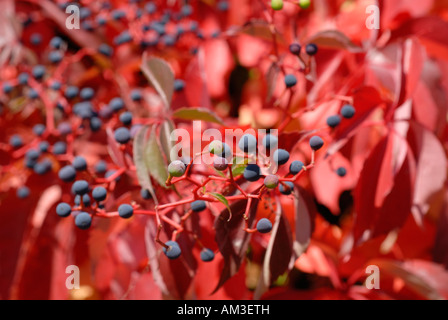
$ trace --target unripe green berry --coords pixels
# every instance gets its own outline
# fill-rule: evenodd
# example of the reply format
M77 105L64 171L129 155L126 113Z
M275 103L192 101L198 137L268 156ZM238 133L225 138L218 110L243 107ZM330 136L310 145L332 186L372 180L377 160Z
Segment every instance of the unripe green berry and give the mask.
M174 160L176 161L171 162L168 167L168 171L171 177L180 177L184 174L186 170L186 166L185 165L182 161L178 160Z
M281 10L283 7L283 0L271 0L271 6L273 10Z
M279 182L279 179L277 175L268 175L264 180L264 185L269 189L273 189L277 187Z
M301 9L308 9L310 6L311 5L311 1L309 0L299 0L299 5Z

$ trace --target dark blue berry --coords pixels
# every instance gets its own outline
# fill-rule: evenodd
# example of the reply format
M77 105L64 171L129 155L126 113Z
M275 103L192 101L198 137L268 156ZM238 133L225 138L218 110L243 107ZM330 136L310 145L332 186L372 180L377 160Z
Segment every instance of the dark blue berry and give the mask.
M31 149L27 151L25 155L25 158L29 160L36 160L40 157L40 153L39 151L34 149Z
M59 51L51 51L48 55L48 59L51 63L56 64L62 61L63 57L63 54Z
M220 157L221 156L217 156L212 160L214 161L213 164L214 168L219 171L225 171L228 167L229 163L226 158Z
M3 85L3 92L6 94L11 93L13 89L13 87L10 83L6 82Z
M89 207L91 204L91 200L89 195L87 194L86 194L82 196L82 200L83 204L85 207Z
M87 88L83 88L80 92L80 98L83 100L90 100L94 98L95 93L94 89L93 89L89 87L85 87Z
M202 200L196 200L190 204L191 209L195 212L200 212L206 209L206 202Z
M120 217L127 219L131 217L132 217L134 210L132 206L128 204L123 204L119 206L118 211Z
M284 77L284 81L287 88L290 88L296 85L297 83L297 79L294 74L289 74Z
M28 97L31 99L37 99L39 96L39 94L35 89L31 88L28 93Z
M99 53L100 53L108 57L111 57L113 53L113 48L106 44L101 44L98 49Z
M122 144L126 144L131 138L129 129L124 127L119 127L121 128L116 129L114 133L115 140L119 143Z
M299 55L301 51L301 45L297 43L292 43L291 45L290 43L289 50L290 52L295 55Z
M83 180L78 180L74 182L72 186L72 192L75 194L79 195L83 195L89 192L89 185L87 181Z
M62 141L57 141L53 146L53 153L56 154L63 154L67 152L67 145L66 143Z
M95 132L101 129L102 124L102 120L100 118L96 117L92 117L91 119L90 117L90 126L91 130Z
M88 213L84 212L80 212L80 213L76 215L75 220L75 225L79 228L84 230L90 228L92 222L92 218L91 217Z
M84 101L82 102L76 103L73 107L73 112L78 116L83 119L89 119L94 115L93 106L90 102L86 101Z
M38 80L42 79L44 76L46 72L46 70L45 66L41 65L37 65L33 68L32 73L33 77Z
M104 160L100 160L95 164L94 171L95 169L95 173L100 174L105 173L107 170L107 164Z
M14 135L10 138L9 143L13 148L19 148L23 146L23 142L22 138L18 135Z
M289 160L290 156L289 152L283 149L277 149L274 153L274 162L280 165L286 164Z
M245 169L243 173L244 178L248 181L253 182L258 181L260 178L260 168L258 165L254 164L249 164Z
M61 82L57 81L53 81L50 86L51 89L56 91L60 90L62 86Z
M132 122L132 113L127 111L121 114L120 113L119 119L122 123L124 125L130 125Z
M58 126L57 128L60 134L62 135L66 135L72 133L72 128L70 123L66 122L61 122Z
M303 169L304 165L305 164L301 161L296 160L291 163L290 168L289 170L292 175L296 175L297 174Z
M258 232L263 233L269 233L272 229L272 224L269 219L263 218L259 220L256 226Z
M348 119L352 118L355 114L355 109L352 105L346 104L341 109L341 114L344 118Z
M49 142L45 141L41 141L39 144L39 150L42 152L48 152L49 148L50 148L50 146Z
M324 145L324 141L318 136L314 136L310 139L309 143L311 148L316 151L320 149Z
M342 177L346 176L347 172L347 170L343 167L339 167L336 171L337 175L341 177Z
M147 189L142 188L140 191L140 194L143 199L148 200L152 198L152 196L149 190Z
M125 107L125 103L124 102L121 98L117 97L114 98L109 101L109 106L113 112L117 112L124 108Z
M73 166L69 165L66 165L59 170L58 174L59 178L65 182L71 182L75 180L76 176L76 170Z
M241 138L238 145L241 150L246 153L252 153L256 152L257 145L257 141L256 137L250 134L246 134L241 137Z
M37 125L33 126L33 132L36 136L40 136L44 133L46 129L45 125L41 124L35 124Z
M219 1L217 5L217 9L220 11L228 11L229 7L229 5L228 1L224 0L220 1Z
M181 254L181 250L177 242L173 241L168 241L164 244L169 247L168 248L168 249L165 247L163 247L163 251L166 256L170 259L178 259Z
M117 20L118 20L122 19L126 17L126 12L122 10L118 9L114 10L113 10L111 14L112 19Z
M52 168L52 164L50 160L46 159L36 164L33 169L36 174L43 175L49 172Z
M279 186L279 192L285 195L290 195L292 192L294 188L294 184L292 182L288 181L284 182L281 182Z
M328 126L332 128L333 128L337 127L340 123L341 121L341 117L338 115L333 115L329 117L328 117L326 121Z
M105 200L107 196L107 190L103 187L99 186L99 187L94 188L92 192L92 196L96 201L100 202Z
M29 75L26 73L24 72L18 75L18 81L20 85L27 85L28 83Z
M33 33L30 37L30 43L35 46L40 45L42 41L42 37L41 35L37 33Z
M27 198L30 194L30 189L28 187L24 186L18 188L16 194L18 198L22 199Z
M84 157L80 156L76 156L74 159L72 164L76 171L83 171L87 169L87 163Z
M78 87L74 86L68 86L65 91L64 94L64 96L68 99L72 99L76 97L78 95L79 91Z
M205 262L209 262L213 260L215 256L214 252L211 249L205 248L201 251L200 255L200 259Z
M57 36L53 37L50 41L50 46L54 49L60 49L63 43L63 42L62 38L61 38Z
M185 86L185 82L184 81L180 79L176 79L174 82L174 91L179 91L183 90Z
M150 14L155 13L157 9L156 5L152 2L148 2L150 3L145 4L145 11Z
M313 56L317 54L318 50L318 49L317 45L311 43L306 46L306 52L309 56Z
M134 89L132 90L130 95L132 100L135 101L141 101L143 97L142 93L140 89Z
M57 215L61 217L68 217L71 213L71 206L68 204L64 202L62 202L57 205L56 210Z

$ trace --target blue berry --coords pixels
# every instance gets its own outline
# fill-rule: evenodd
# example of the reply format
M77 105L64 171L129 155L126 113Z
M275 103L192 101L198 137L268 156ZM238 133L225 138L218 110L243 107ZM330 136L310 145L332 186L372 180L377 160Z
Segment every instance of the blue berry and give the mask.
M256 137L250 134L244 134L239 141L239 147L243 152L248 153L252 153L256 152L257 145L257 141Z
M107 196L107 190L103 187L99 186L99 187L94 188L92 192L92 196L96 201L100 202L105 200Z
M317 45L313 44L313 43L306 45L306 52L309 56L313 56L317 54L318 50L318 49Z
M292 182L288 181L284 182L281 182L279 186L279 192L285 195L290 195L292 192L294 188L294 184Z
M130 125L132 122L132 113L127 111L121 114L120 113L119 119L122 123L124 125Z
M39 96L39 94L35 89L31 88L28 93L28 97L31 99L37 99Z
M18 81L20 85L27 85L28 83L29 75L26 73L24 72L18 75Z
M200 255L200 259L205 262L209 262L213 260L215 256L214 252L211 249L205 248L201 251Z
M132 206L128 204L123 204L119 206L118 211L120 217L127 219L131 217L132 217L134 210Z
M67 149L67 146L65 142L61 141L57 142L53 145L53 153L56 155L65 154Z
M244 178L248 181L253 182L258 181L260 178L260 172L261 174L260 168L258 165L254 164L249 164L245 169L243 173Z
M10 83L6 82L3 85L3 92L6 94L11 93L13 89L13 87Z
M100 160L95 164L94 171L95 169L95 173L100 174L105 173L107 170L107 164L104 160Z
M95 93L94 89L93 89L89 87L85 87L87 88L83 88L80 92L80 98L83 100L90 100L94 98Z
M105 178L108 178L116 173L116 170L108 170L105 174ZM121 176L118 176L114 179L117 183L120 180Z
M46 70L45 66L41 65L37 65L33 68L32 73L33 77L38 80L42 79L44 76L46 72Z
M89 207L91 204L91 200L89 195L87 194L86 194L82 196L82 200L83 204L85 207Z
M111 57L113 53L113 48L106 44L101 44L98 49L99 53L103 54L104 56Z
M66 135L72 133L72 128L70 123L66 122L61 122L58 126L57 128L60 134L62 135Z
M83 180L78 180L74 182L72 186L72 192L75 194L79 195L83 195L89 192L89 185L87 181Z
M46 129L45 125L41 124L36 124L33 128L33 132L36 136L40 136L44 133Z
M79 206L81 202L81 197L80 195L76 195L74 199L74 204L77 206Z
M261 233L269 233L272 229L272 223L267 218L263 218L259 220L256 226L257 231Z
M27 198L30 194L30 189L28 187L24 186L18 188L16 194L18 198L23 199Z
M86 101L84 101L82 102L76 103L73 107L73 112L78 116L83 119L89 119L94 115L93 106L90 102Z
M290 156L289 152L283 149L277 149L274 153L273 158L274 156L274 162L280 165L286 164L289 160Z
M90 122L89 122L91 130L94 132L95 132L101 129L102 124L102 120L100 118L96 117L92 117L91 119L90 117Z
M72 164L76 171L83 171L87 169L87 163L84 157L80 156L76 156L74 159Z
M343 177L347 174L347 170L343 167L339 167L336 171L337 175L341 177Z
M118 20L122 19L126 17L126 12L122 10L118 9L114 10L113 10L111 15L113 20Z
M55 81L51 83L50 87L51 89L56 91L60 90L62 86L61 82L57 81Z
M91 11L88 7L81 7L80 10L80 17L82 20L87 18L91 16L92 12Z
M27 151L25 155L25 158L29 160L37 160L39 158L40 154L39 150L31 149Z
M181 8L181 12L182 16L186 17L191 15L193 12L193 7L190 5L187 4L185 5Z
M10 138L9 143L13 148L19 148L23 146L23 141L21 137L19 135L15 134Z
M35 46L40 45L42 41L42 36L38 33L33 33L32 35L31 33L30 39L30 43Z
M180 177L184 174L186 170L186 166L183 162L179 160L175 160L170 163L168 167L168 171L171 177Z
M150 14L155 13L157 9L156 5L152 2L150 2L145 4L145 11Z
M54 49L60 49L63 43L63 42L62 38L61 38L57 36L53 37L50 41L50 46Z
M296 160L291 163L290 168L289 170L292 175L297 175L303 168L304 167L304 163Z
M200 212L206 209L206 202L202 200L196 200L190 204L191 209L195 212Z
M340 123L341 121L341 117L338 115L333 115L329 117L328 117L326 121L328 126L332 128L333 128L337 127Z
M217 8L220 11L228 11L229 7L229 4L227 0L223 0L219 2L218 1Z
M297 79L293 74L289 74L285 76L284 81L287 88L290 88L296 85L297 83Z
M324 141L318 136L314 136L310 139L309 143L311 148L316 151L320 149L324 145Z
M164 244L169 247L168 248L168 249L165 247L163 247L163 251L166 256L170 259L177 259L181 254L181 250L177 242L173 241L168 241Z
M63 57L62 53L58 51L51 51L48 55L48 59L51 63L56 64L62 61Z
M57 205L56 210L57 215L61 217L68 217L71 213L71 206L68 204L64 202L62 202Z
M50 146L49 142L45 141L41 141L39 144L39 150L42 152L48 152Z
M341 109L341 114L344 118L348 119L352 118L355 114L355 109L352 105L346 104Z
M52 164L50 160L46 159L36 164L33 169L36 174L42 175L47 173L51 170L52 166Z
M149 190L147 189L142 188L140 191L140 194L143 199L148 200L152 198L152 196Z
M138 89L134 89L132 90L130 95L132 100L135 101L141 101L143 97L141 90Z
M58 175L61 180L65 182L71 182L75 180L76 176L76 170L73 166L69 165L66 165L59 170Z
M114 133L115 140L119 143L121 144L125 144L130 141L131 138L129 129L124 127L119 127L121 128L116 129Z
M113 112L117 112L124 108L125 107L125 103L124 102L121 98L117 97L114 98L109 101L109 106Z
M80 213L76 215L75 220L75 225L79 228L83 230L90 228L92 222L92 218L91 217L88 213L84 212L80 212Z
M290 43L289 50L290 52L295 55L299 55L301 51L301 45L297 43L292 43L291 45Z
M74 86L68 86L65 91L64 94L64 96L68 99L72 99L76 97L78 95L79 91L78 87Z
M184 81L180 79L176 79L174 82L174 91L179 91L183 90L185 86L185 82Z

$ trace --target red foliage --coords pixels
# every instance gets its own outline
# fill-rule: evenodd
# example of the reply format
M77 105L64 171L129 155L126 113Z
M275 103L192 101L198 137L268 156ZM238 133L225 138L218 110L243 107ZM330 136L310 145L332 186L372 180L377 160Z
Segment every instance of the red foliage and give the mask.
M3 0L0 5L0 176L0 299L305 299L448 299L448 195L447 190L448 112L448 4L444 1L379 0L335 1L313 0L309 9L302 9L296 1L284 0L283 10L272 10L269 0L195 0L184 6L182 1L137 1L113 0L104 2L81 0L81 30L66 28L65 0ZM250 183L241 175L247 164L229 166L222 174L208 165L187 163L185 172L175 177L167 171L174 145L169 136L174 129L184 129L192 138L181 144L201 147L181 156L193 157L211 142L202 140L191 120L201 120L201 131L239 129L237 141L246 129L278 129L279 147L289 152L289 162L279 168L280 186L292 181L295 187L290 196L264 186L262 180ZM85 158L88 170L76 172L76 179L89 181L91 187L104 186L108 192L102 207L97 204L76 204L71 183L63 182L57 174L61 168L72 163L77 155ZM121 123L122 110L105 115L112 98L121 97L126 111L132 112L132 125ZM377 4L381 19L380 30L366 28L366 7ZM66 266L79 266L81 289L66 289ZM343 117L334 129L326 123L329 116L338 115L345 104L355 107L354 117ZM380 269L380 289L368 289L366 267L374 265ZM75 211L86 211L92 219L91 227L84 231L74 225ZM69 86L94 89L93 98L68 97L65 93ZM168 240L176 240L182 253L178 259L169 259L163 252ZM59 202L69 203L74 212L64 219L55 214ZM130 128L130 142L119 143L114 134L118 127ZM274 225L270 233L257 232L256 223L264 217ZM134 215L129 219L119 218L119 206L131 203ZM27 151L40 148L43 141L49 144L48 150L41 150L37 161L30 161ZM325 143L322 149L311 151L310 137L319 135ZM289 174L289 163L300 160L305 164L300 174ZM190 210L190 202L204 200L208 205L202 213ZM200 259L203 248L209 248L216 254L210 263ZM283 79L288 73L295 76L297 83L289 88ZM299 55L291 53L288 46L294 42L303 46ZM94 170L100 160L105 161L110 174ZM306 53L306 45L314 42L318 48L316 56ZM33 129L36 124L45 124L44 133L36 135ZM56 142L66 142L66 152L56 152ZM46 66L43 77L36 76L36 65ZM19 134L23 144L14 146L10 139ZM27 197L19 195L25 185L31 191ZM51 61L55 52L61 54L61 62ZM150 197L141 196L141 188L148 190ZM64 123L69 124L70 133L61 130ZM337 174L338 168L345 168L345 174ZM20 82L26 72L29 81ZM262 177L270 168L262 167ZM135 99L135 88L142 96ZM233 154L241 153L236 144ZM61 88L51 87L57 81Z

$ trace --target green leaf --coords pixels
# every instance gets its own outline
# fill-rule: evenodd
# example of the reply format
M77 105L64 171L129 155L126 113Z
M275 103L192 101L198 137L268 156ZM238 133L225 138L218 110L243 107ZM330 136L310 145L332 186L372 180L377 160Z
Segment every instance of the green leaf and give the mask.
M229 216L228 220L229 222L232 217L232 214L230 206L227 199L222 194L214 192L210 192L206 194L208 194L215 198L219 201L225 205L228 210L230 215Z
M137 133L134 139L133 144L133 160L136 167L136 172L139 183L142 188L147 189L151 193L152 197L157 204L157 199L155 193L150 177L149 169L147 165L145 154L145 141L146 137L149 127L144 125Z
M165 60L155 57L148 57L146 53L143 56L142 61L141 70L146 77L157 92L165 105L166 109L170 109L172 97L174 90L174 73L171 67Z
M167 167L162 155L162 152L157 140L156 126L152 126L151 133L149 139L146 144L145 149L145 159L147 167L151 176L163 187L167 188L166 183L165 183L168 177Z
M215 123L222 125L224 124L222 119L213 112L210 110L203 108L180 108L173 113L173 118L176 118L184 120L198 120Z

